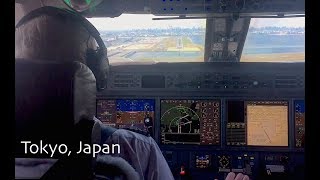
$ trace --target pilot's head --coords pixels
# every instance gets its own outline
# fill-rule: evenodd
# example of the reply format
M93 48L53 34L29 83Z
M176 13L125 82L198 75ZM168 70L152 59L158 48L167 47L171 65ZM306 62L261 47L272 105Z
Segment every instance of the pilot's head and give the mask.
M79 61L85 64L88 64L85 62L86 50L89 48L94 49L98 48L96 42L92 36L88 32L80 22L69 20L71 19L65 18L65 19L52 16L45 15L41 15L28 21L24 24L16 29L15 34L15 57L20 58L36 60L59 61L66 61L64 62L73 61Z

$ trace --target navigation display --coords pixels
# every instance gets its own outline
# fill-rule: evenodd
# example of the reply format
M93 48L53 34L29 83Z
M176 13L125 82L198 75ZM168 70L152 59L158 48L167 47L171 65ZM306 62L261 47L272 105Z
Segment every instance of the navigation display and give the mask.
M246 145L255 146L288 146L288 102L284 101L250 101L232 100L228 100L227 103L227 122L226 133L227 145L236 146Z
M272 102L268 101L260 102L254 101L246 102L246 109L247 131L247 144L255 146L288 146L288 106L287 102L274 101Z
M161 140L163 144L189 144L212 145L220 145L220 101L216 100L161 100Z
M154 117L155 101L150 99L123 99L111 100L101 99L97 101L97 118L101 120L104 124L118 128L127 128L138 129L146 131L149 131L150 134L153 135L153 125Z
M305 139L304 140L305 134L305 104L303 100L296 100L295 102L294 100L295 112L295 146L298 147L304 147L304 143Z

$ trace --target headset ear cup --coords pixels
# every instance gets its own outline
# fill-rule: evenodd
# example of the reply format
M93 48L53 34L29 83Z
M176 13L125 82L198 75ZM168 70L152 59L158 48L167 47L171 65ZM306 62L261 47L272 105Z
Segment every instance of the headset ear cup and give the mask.
M98 71L100 71L96 68L98 68L98 58L95 50L91 49L87 49L86 54L86 64L90 69L93 73L96 79L97 88L98 88L99 80L99 75Z
M99 61L101 62L100 66L99 75L99 83L98 90L102 90L106 88L106 82L107 74L103 64L103 60Z
M103 87L100 87L104 89L105 89L107 85L107 76L109 72L109 63L107 55L106 49L100 49L99 54L100 52L99 67L100 65L101 75L102 83Z
M88 49L86 53L86 62L88 67L90 68L94 75L96 79L97 85L97 89L98 91L102 90L106 88L106 82L108 70L108 66L109 67L107 62L105 59L105 53L104 53L99 50L97 51L92 49Z

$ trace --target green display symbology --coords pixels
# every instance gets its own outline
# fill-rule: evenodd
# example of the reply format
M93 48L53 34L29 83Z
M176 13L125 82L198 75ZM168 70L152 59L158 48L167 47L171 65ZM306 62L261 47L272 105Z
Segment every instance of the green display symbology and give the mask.
M161 115L162 115L161 119L161 123L165 125L169 125L171 122L171 125L173 125L172 122L174 122L176 126L180 120L178 119L187 115L191 117L191 120L195 121L195 120L199 121L200 112L195 110L192 110L190 107L190 103L182 103L178 104L168 103L164 103L162 106L161 111Z

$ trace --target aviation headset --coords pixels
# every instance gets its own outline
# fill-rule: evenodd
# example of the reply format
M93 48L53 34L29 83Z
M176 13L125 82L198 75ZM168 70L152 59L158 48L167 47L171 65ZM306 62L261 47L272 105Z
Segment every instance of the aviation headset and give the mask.
M100 91L106 88L106 84L107 76L109 69L109 62L107 56L105 44L103 42L98 31L87 19L76 12L65 9L62 9L50 6L45 6L32 11L26 15L19 21L15 27L16 29L18 28L27 22L33 19L42 15L47 15L52 16L63 19L70 19L74 21L80 22L83 26L96 41L99 46L97 50L88 48L86 54L86 64L91 70L95 76L97 84L97 90Z

